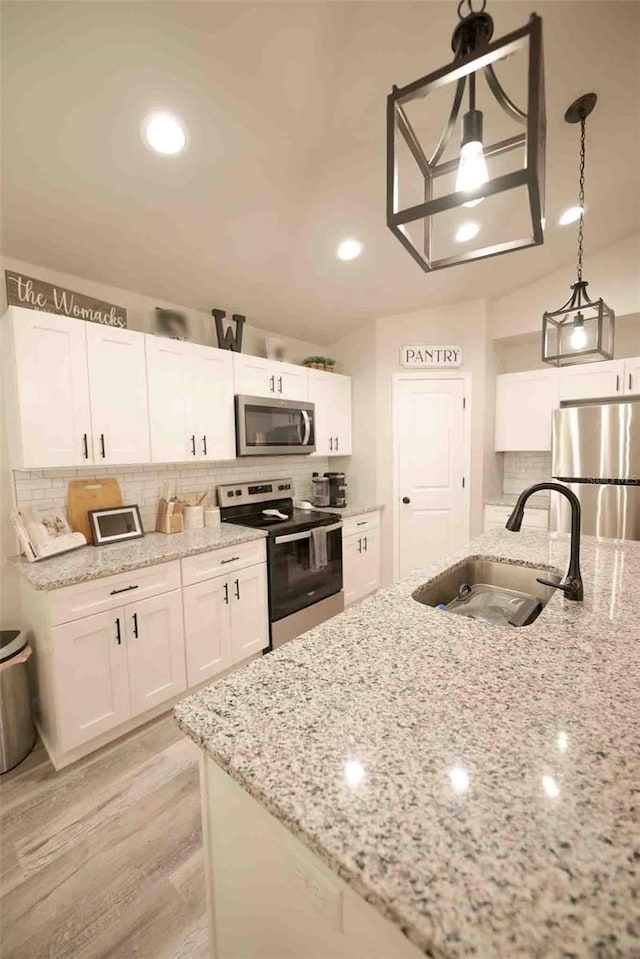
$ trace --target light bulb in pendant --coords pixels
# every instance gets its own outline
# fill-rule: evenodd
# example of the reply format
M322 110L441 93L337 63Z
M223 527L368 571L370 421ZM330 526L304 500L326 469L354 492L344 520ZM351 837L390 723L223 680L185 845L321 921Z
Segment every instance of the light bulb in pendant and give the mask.
M584 349L587 344L587 334L584 328L584 319L581 314L577 314L573 324L574 328L570 338L571 347L576 350Z
M463 138L455 187L456 191L471 192L487 182L489 178L482 142L482 111L472 110L463 116ZM483 198L466 201L462 206L473 207L481 203Z

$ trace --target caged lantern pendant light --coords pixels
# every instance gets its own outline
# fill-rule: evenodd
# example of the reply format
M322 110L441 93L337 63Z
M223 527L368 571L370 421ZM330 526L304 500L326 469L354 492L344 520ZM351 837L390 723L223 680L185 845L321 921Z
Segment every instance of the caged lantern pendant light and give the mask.
M452 35L453 62L442 68L401 88L394 86L387 99L387 225L425 272L504 253L543 243L544 203L545 117L541 19L533 13L525 26L493 41L493 20L485 10L486 0L475 10L472 0L459 0L458 11L459 21ZM496 73L496 67L512 80L521 80L518 94L512 100ZM467 223L468 209L478 207L477 222ZM444 105L444 128L438 125L437 112ZM435 126L435 135L429 136L431 124Z
M588 283L582 277L583 244L584 226L585 134L586 119L592 111L597 101L596 94L590 93L582 96L569 107L565 114L565 121L572 124L580 123L579 206L578 246L577 257L577 280L571 287L572 293L568 301L558 310L544 312L543 320L542 360L552 365L561 366L613 359L615 314L601 299L591 301L587 292Z

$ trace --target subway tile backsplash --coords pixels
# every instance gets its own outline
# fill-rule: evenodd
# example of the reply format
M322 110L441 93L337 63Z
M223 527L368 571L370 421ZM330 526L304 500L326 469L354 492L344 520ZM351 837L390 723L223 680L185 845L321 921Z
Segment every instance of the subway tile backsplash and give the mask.
M42 508L54 506L66 508L68 483L74 479L83 479L108 475L118 480L125 504L135 503L139 506L145 530L154 530L158 503L167 483L180 494L194 493L208 489L210 494L208 503L216 503L215 488L219 485L235 481L245 482L255 479L263 480L290 476L293 480L295 500L310 499L312 490L312 472L324 473L329 467L328 459L277 456L195 464L146 465L103 468L74 468L22 471L14 471L15 501L18 507L29 505Z
M537 482L550 480L551 476L551 452L505 452L503 463L503 493L521 493L524 488Z

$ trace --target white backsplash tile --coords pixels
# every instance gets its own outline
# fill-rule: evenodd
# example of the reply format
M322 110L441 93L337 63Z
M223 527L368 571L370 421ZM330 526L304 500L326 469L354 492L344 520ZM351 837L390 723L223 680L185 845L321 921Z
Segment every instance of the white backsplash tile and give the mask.
M503 492L508 494L519 493L528 486L535 483L551 479L551 452L505 452L503 462Z
M154 530L158 501L167 483L181 495L209 490L209 503L216 503L216 486L231 482L243 482L291 477L293 481L295 500L310 499L312 491L312 472L323 473L329 469L329 460L325 458L289 457L278 456L246 459L241 462L212 462L204 464L168 464L135 465L116 467L14 471L15 496L16 506L27 505L42 508L54 506L66 509L68 483L74 479L83 479L108 475L118 480L125 503L134 503L139 506L144 526L147 531Z

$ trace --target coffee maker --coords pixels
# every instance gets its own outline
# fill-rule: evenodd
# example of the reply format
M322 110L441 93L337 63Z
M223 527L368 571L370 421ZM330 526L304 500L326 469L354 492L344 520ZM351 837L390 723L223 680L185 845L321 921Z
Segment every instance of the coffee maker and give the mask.
M342 472L325 472L324 475L329 481L329 506L337 508L342 508L346 506L346 489L347 483L346 478L346 474Z

